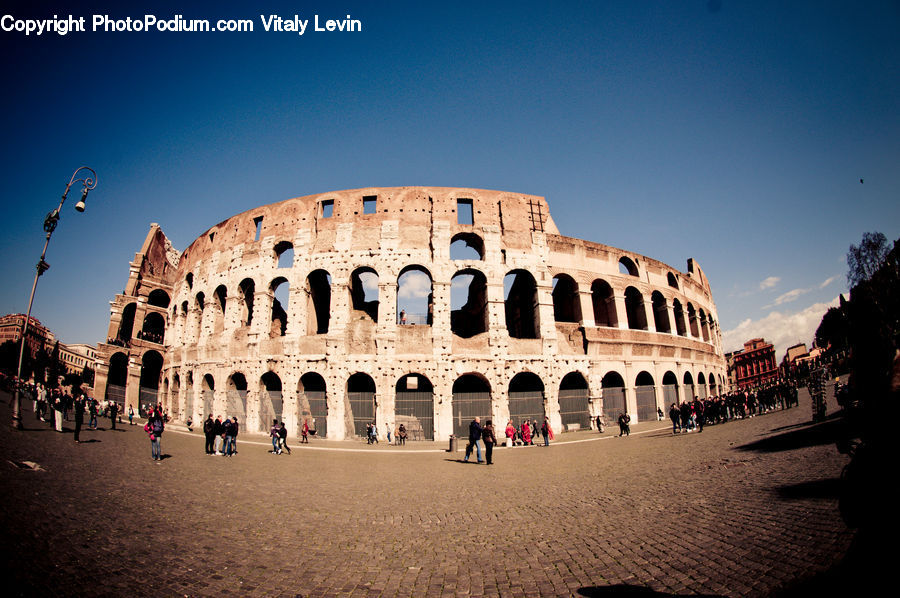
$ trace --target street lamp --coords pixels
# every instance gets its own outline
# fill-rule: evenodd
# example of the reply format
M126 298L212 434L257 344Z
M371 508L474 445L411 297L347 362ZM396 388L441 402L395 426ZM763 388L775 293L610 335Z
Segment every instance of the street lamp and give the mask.
M27 331L38 278L50 267L45 258L50 239L56 227L61 216L60 212L71 187L77 182L82 183L82 196L80 200L75 206L76 211L81 212L85 210L88 192L96 187L97 181L97 176L94 170L86 166L82 166L74 172L65 189L58 207L46 215L43 227L46 234L45 244L39 261L36 267L37 271L34 280L27 310L22 330L20 352L18 363L13 405L13 428L22 429L20 409L20 393L23 362ZM79 179L79 173L84 170L91 174L84 173Z

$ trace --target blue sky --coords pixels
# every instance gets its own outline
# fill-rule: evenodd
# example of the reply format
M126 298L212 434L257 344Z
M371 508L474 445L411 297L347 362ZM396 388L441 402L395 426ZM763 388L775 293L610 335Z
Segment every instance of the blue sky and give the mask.
M78 166L95 168L100 179L84 214L75 213L71 195L47 253L51 268L39 282L33 313L66 343L105 341L110 301L125 285L129 264L152 222L158 222L177 248L183 249L208 227L245 209L311 193L368 186L431 185L499 189L546 196L561 233L632 250L685 270L687 258L695 257L710 278L728 350L759 334L775 341L780 351L794 342L808 342L828 304L846 289L845 251L867 231L883 231L891 241L900 235L900 7L896 2L681 2L364 2L70 3L4 2L2 12L18 19L84 15L89 31L64 36L0 31L0 56L7 85L0 102L3 124L0 312L24 312L43 238L42 222ZM91 32L94 13L118 18L253 19L254 33ZM260 15L338 20L348 14L362 22L362 32L264 32Z

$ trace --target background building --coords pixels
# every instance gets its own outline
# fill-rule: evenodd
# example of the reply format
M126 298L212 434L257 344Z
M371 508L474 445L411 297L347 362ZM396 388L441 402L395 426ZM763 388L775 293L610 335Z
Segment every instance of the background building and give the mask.
M774 345L765 342L761 337L744 343L744 350L733 355L736 382L739 389L752 388L777 379L778 373L775 357Z

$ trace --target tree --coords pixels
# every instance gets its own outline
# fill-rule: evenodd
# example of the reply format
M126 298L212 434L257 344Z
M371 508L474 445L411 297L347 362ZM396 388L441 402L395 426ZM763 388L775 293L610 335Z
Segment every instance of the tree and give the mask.
M851 244L847 254L846 260L849 268L847 278L851 289L860 283L871 279L885 261L890 249L885 234L877 232L866 232L863 236L859 246Z
M81 378L84 384L91 386L93 386L94 380L94 370L86 365L85 365L81 373Z

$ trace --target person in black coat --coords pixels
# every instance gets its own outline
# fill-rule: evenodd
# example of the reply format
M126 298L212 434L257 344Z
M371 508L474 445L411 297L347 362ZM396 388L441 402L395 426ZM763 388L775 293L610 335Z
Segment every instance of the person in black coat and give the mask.
M213 448L215 435L214 434L214 421L211 413L205 421L203 427L206 442L205 447L206 454L211 455L215 452Z

